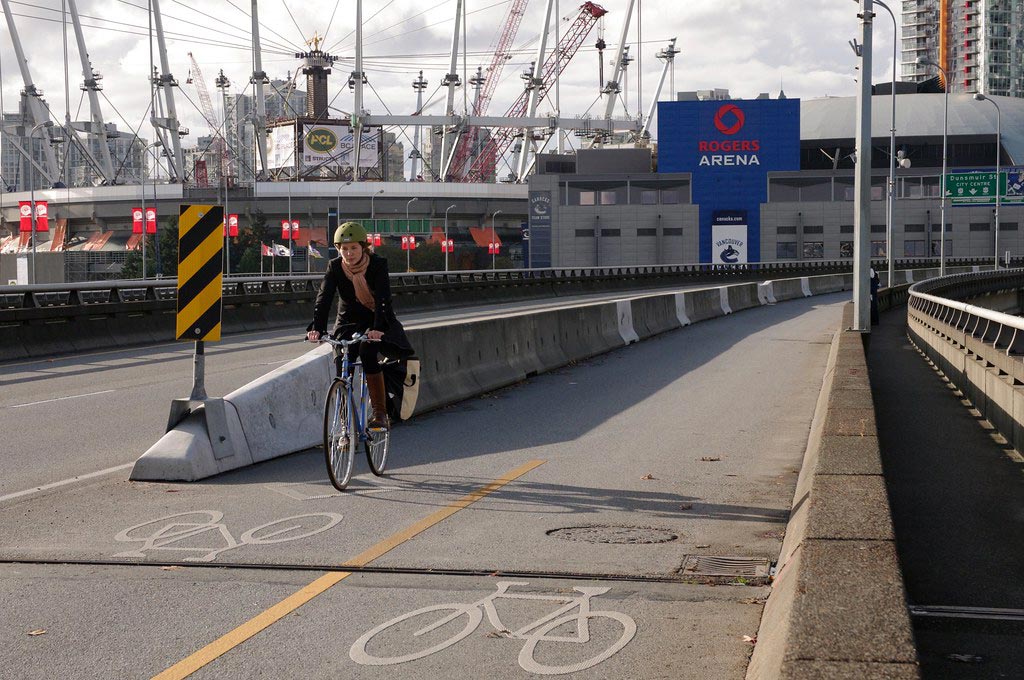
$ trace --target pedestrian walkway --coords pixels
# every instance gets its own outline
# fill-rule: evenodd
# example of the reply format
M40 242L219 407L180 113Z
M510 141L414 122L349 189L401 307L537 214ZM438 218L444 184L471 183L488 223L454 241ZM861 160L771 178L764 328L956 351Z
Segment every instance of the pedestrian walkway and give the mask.
M868 359L882 458L909 603L918 607L997 608L1024 609L1024 463L994 433L911 345L906 334L906 307L882 315L880 325L874 328ZM987 618L934 618L914 615L913 620L923 678L1020 678L1024 672L1024 625Z

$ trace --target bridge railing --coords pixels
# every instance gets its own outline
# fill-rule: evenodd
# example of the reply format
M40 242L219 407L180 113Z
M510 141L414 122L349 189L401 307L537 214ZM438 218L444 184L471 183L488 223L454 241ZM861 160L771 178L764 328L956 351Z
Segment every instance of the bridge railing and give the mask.
M451 291L487 287L531 286L538 284L583 284L606 283L619 286L683 282L713 282L730 279L741 280L755 278L786 278L853 271L850 259L817 261L748 263L731 265L695 264L496 270L467 270L439 272L391 273L392 291L398 295L445 290ZM124 280L9 286L0 286L0 318L5 310L137 303L149 301L171 301L177 298L177 278L169 277L156 279ZM300 274L265 276L251 275L224 277L223 294L243 303L247 297L258 303L274 296L290 299L314 296L323 274ZM897 269L916 269L936 266L934 257L896 260ZM946 260L949 266L969 266L983 264L988 260L962 258ZM873 262L877 270L884 267L884 259Z

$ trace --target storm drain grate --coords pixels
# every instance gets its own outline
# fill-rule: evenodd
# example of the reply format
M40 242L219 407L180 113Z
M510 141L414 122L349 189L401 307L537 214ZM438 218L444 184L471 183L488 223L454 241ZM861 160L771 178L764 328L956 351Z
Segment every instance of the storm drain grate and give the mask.
M559 528L547 531L547 535L564 540L601 544L655 544L671 542L679 538L678 534L668 530L660 528L637 526L595 525Z
M693 555L686 558L680 573L685 576L702 577L723 577L753 579L766 579L770 576L771 562L768 558L754 557L740 557Z

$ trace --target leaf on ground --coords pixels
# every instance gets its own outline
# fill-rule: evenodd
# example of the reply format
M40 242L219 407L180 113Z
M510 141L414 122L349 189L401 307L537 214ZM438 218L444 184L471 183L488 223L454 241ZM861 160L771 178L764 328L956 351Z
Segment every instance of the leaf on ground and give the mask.
M177 493L181 490L175 489L167 489L166 492L169 493Z
M167 566L163 566L159 568L162 570L168 571L173 570L177 570L181 569L181 567L177 565L171 565Z
M693 508L693 504L689 503L684 503L680 505L679 510L683 511L687 511L692 509Z
M485 637L496 638L503 638L511 636L511 632L507 630L501 630L499 631L492 631L487 633Z
M651 474L649 473L640 478L642 480L653 480L657 479Z
M35 637L35 636L39 636L47 634L47 629L36 629L27 633L27 635Z
M695 548L699 549L703 549L710 548L710 544L698 544L700 545L695 545Z
M705 456L701 458L702 463L703 462L716 462L721 461L721 457Z
M756 644L757 640L757 636L752 636L744 635L743 637L743 641L752 644Z

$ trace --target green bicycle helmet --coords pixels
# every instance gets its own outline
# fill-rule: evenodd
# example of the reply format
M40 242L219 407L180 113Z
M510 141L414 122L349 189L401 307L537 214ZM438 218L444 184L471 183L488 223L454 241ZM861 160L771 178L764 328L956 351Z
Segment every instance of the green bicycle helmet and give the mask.
M334 234L334 238L333 242L336 244L349 243L365 243L367 240L367 233L364 227L358 223L354 222L345 222L338 227Z

